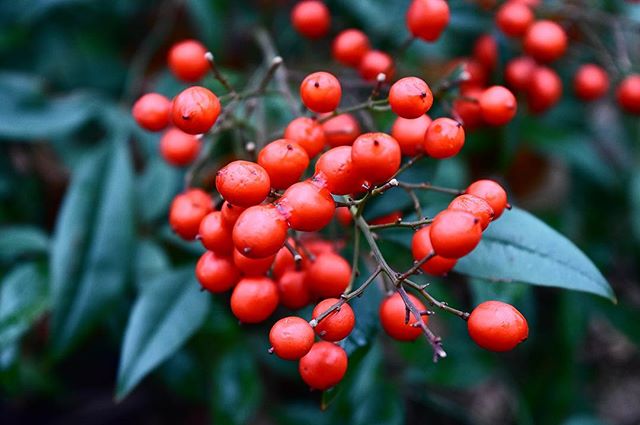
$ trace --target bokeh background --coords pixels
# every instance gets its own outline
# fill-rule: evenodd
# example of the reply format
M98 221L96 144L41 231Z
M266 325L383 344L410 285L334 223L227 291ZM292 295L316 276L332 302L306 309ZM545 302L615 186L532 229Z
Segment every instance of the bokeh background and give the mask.
M329 56L329 39L316 42L300 39L288 23L292 1L182 0L152 1L40 0L0 1L0 368L0 424L110 424L114 423L255 424L547 424L582 425L640 423L640 270L640 119L623 115L610 99L588 106L572 97L570 77L580 63L598 58L577 36L574 52L555 66L566 85L561 103L543 116L530 116L524 108L507 128L474 131L460 157L420 168L426 179L461 188L474 178L493 176L505 183L515 205L527 209L570 238L597 264L616 292L618 304L586 294L514 283L491 283L455 275L443 281L433 280L432 290L441 298L465 309L492 297L512 302L528 316L531 339L511 354L494 355L471 344L462 321L439 314L433 325L443 337L450 357L434 365L426 341L400 345L379 334L375 311L381 295L375 293L357 301L358 327L347 377L337 390L325 396L309 391L296 375L296 367L266 354L268 326L240 327L230 314L225 298L200 294L191 272L200 247L184 244L171 234L165 218L171 198L181 189L183 172L162 163L157 150L158 137L139 130L129 115L132 102L144 92L154 90L172 97L184 87L166 71L165 56L171 44L189 36L200 39L212 50L225 75L241 86L262 62L263 54L252 39L258 26L270 32L294 79L316 69L339 69ZM485 31L497 36L503 65L518 49L492 27L492 14L470 1L452 0L452 23L437 44L414 43L399 63L399 75L415 74L433 83L448 69L453 58L469 55L473 40ZM407 0L329 0L334 31L352 26L365 30L377 47L393 51L407 36L403 18ZM119 372L124 331L134 314L142 324L135 337L149 344ZM600 9L640 24L640 6L620 1L583 1L579 7ZM291 116L281 101L271 99L260 106L267 135L279 130ZM391 259L405 265L411 258L406 248L390 247ZM217 162L228 158L231 133L220 137ZM636 67L640 65L639 29L629 46ZM373 116L379 129L389 130L392 114L380 113ZM613 34L594 28L606 45L614 43ZM391 201L377 205L379 215L397 208ZM177 314L179 326L166 327L162 318ZM206 187L216 162L198 178ZM502 81L499 69L492 78ZM205 84L219 89L212 79Z

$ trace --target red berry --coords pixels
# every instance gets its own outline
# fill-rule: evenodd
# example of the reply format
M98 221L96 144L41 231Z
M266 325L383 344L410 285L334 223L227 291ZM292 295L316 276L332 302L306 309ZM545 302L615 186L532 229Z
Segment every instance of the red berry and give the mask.
M525 35L523 47L526 53L536 59L542 62L551 62L563 56L566 50L568 42L566 33L560 25L552 21L546 20L540 20L532 24L528 29Z
M490 180L478 180L470 185L466 190L465 193L476 196L486 201L492 209L494 214L493 216L493 220L499 219L507 205L507 196L506 192L501 185L494 181Z
M365 54L371 49L368 37L362 31L355 29L348 29L339 33L335 38L332 45L332 54L334 59L346 66L357 67Z
M258 156L258 164L263 167L269 176L271 187L278 189L285 189L299 180L309 164L309 157L306 151L296 142L292 140L283 139L279 139L266 145L260 152Z
M222 213L218 211L214 211L205 216L202 220L199 227L199 236L201 242L206 249L220 255L231 255L234 249L232 237L232 227L226 224L222 217Z
M322 298L326 298L339 297L345 290L350 282L352 271L350 264L342 257L334 253L325 253L317 256L313 262L307 267L305 283L310 292L317 297Z
M401 157L401 151L398 142L392 137L384 133L379 132L375 133L367 133L363 134L356 139L352 147L352 159L354 167L361 176L372 184L377 184L382 183L393 177L400 167Z
M352 224L353 220L353 217L348 207L340 207L336 208L335 216L337 220L342 226L346 227Z
M281 358L287 360L297 360L307 354L314 343L314 331L307 321L297 316L291 316L280 319L276 322L271 329L269 335L269 339L275 354Z
M463 71L467 72L466 79L459 84L460 90L464 91L472 89L483 88L489 79L488 71L481 63L474 59L465 59L462 63Z
M314 329L316 334L326 341L339 341L347 337L351 332L355 325L355 316L351 307L346 303L330 313L319 322ZM315 319L339 301L337 298L328 298L317 304L312 313L312 319Z
M231 310L241 323L258 323L264 321L274 312L278 305L278 292L276 284L270 279L266 277L245 277L238 282L233 291L230 300Z
M160 141L160 152L163 158L170 164L177 166L184 166L189 164L195 160L200 152L201 142L196 136L188 134L176 128L172 128L164 133Z
M326 138L326 142L329 146L334 147L346 145L351 145L353 142L361 133L360 125L353 115L346 113L338 115L323 122L322 126Z
M401 296L397 292L383 300L380 306L379 313L382 327L388 335L394 339L401 341L412 341L418 338L422 332L421 328L413 326L418 321L413 314L410 314L408 324L406 321L406 306ZM409 298L419 311L426 311L426 308L421 301L411 294L407 294ZM428 321L428 316L424 316L423 319L426 324Z
M217 97L213 92L203 87L196 86L187 88L174 98L172 108L172 118L174 125L183 131L189 134L199 134L208 132L216 121L221 111L221 106Z
M284 138L295 141L303 147L307 153L310 159L314 158L324 147L326 140L324 131L322 125L317 120L306 117L300 117L291 121L285 129Z
M430 156L437 159L445 159L456 155L461 150L464 145L465 139L465 133L462 125L458 122L449 118L437 118L431 122L425 134L423 148L426 153Z
M343 348L330 342L322 341L313 344L311 349L305 356L300 359L299 366L299 372L304 382L312 388L319 390L325 390L338 384L342 379L346 373L348 361L347 355Z
M590 101L598 99L605 95L609 88L609 79L605 70L600 66L592 64L586 64L579 68L574 77L574 90L578 98L586 101Z
M288 228L284 218L271 203L266 205L258 205L247 208L239 217L234 226L232 235L234 244L237 250L244 255L250 258L263 258L275 255L285 242Z
M562 93L562 81L556 72L549 67L539 66L533 71L527 92L527 103L530 110L535 113L540 113L545 111L552 107L560 100Z
M224 256L219 256L212 252L207 251L202 255L196 265L195 273L198 280L203 288L213 293L219 293L224 292L232 288L238 281L240 277L240 273L230 257Z
M395 73L395 64L392 57L386 53L378 50L369 50L363 57L359 66L359 71L362 78L368 81L375 81L380 73L384 73L386 77L385 81L390 81L393 77Z
M407 26L412 35L426 41L432 42L438 39L440 35L449 23L450 15L448 4L443 0L413 0L410 5L406 14Z
M203 44L195 40L185 40L174 45L169 52L168 57L168 65L170 69L177 78L188 83L196 82L202 79L210 69L210 65L205 56L207 49Z
M139 98L134 104L132 110L132 115L138 124L143 128L150 131L159 131L165 128L169 123L171 107L171 102L165 96L155 93L148 93Z
M305 282L306 272L302 271L288 270L281 275L277 282L279 290L281 304L286 307L292 310L298 310L308 305L311 300L311 296Z
M482 94L483 90L476 88L468 88L461 92L462 97L457 99L453 103L453 109L460 120L466 132L477 128L484 124L482 113L479 102L479 99Z
M427 112L431 107L433 103L433 96L428 84L421 79L416 77L406 77L397 81L391 86L389 94L389 103L394 113L403 118L414 119L419 117Z
M272 274L274 279L278 279L287 271L296 269L296 263L293 255L289 249L285 246L280 249L276 255L273 263ZM296 246L295 241L290 238L288 241L292 246Z
M424 136L428 127L432 121L431 118L426 115L422 115L415 119L407 119L400 117L396 118L391 130L391 136L398 142L402 154L408 156L414 156L423 151Z
M640 114L640 74L631 74L622 80L617 89L616 96L618 103L626 112L637 115Z
M489 124L497 126L506 124L514 117L517 111L517 102L514 95L506 88L502 86L493 86L484 90L479 99L479 104L482 114L483 120Z
M231 227L234 225L240 215L245 209L245 208L238 206L233 205L226 201L225 201L221 208L221 217L226 226Z
M233 255L233 261L236 266L244 276L264 276L270 268L274 261L275 255L270 256L263 258L250 258L242 254L238 250L234 250Z
M431 225L430 234L431 242L436 253L442 257L456 259L460 258L468 254L477 246L481 239L482 233L482 229L480 225L480 220L470 213L464 211L454 210L444 210L437 215Z
M522 314L513 306L499 301L486 301L477 306L470 315L467 324L469 333L472 339L481 347L488 350L498 352L509 351L528 338L528 325L526 320Z
M315 112L320 113L324 113L333 111L338 107L342 95L342 91L340 83L336 77L332 74L327 72L315 72L307 76L302 82L300 88L300 93L302 101L306 107Z
M435 253L430 238L430 226L422 228L415 233L412 239L412 245L411 247L414 260L419 261L427 256ZM456 265L457 261L456 259L445 258L438 255L435 255L423 264L420 268L425 272L434 276L442 276L447 274Z
M494 37L488 34L486 34L481 36L475 41L473 49L473 58L479 62L486 70L492 70L496 68L498 61L498 48L497 43Z
M317 231L325 227L331 220L335 211L335 202L329 191L320 185L310 180L306 180L295 184L288 188L278 202L277 206L280 213L284 215L292 229L302 231Z
M203 191L196 189L192 189L176 196L171 204L169 216L169 222L173 230L181 237L186 240L193 240L198 233L201 220L213 209L211 197Z
M496 24L497 26L505 35L513 37L520 37L524 35L529 27L534 21L535 17L530 8L526 5L518 2L508 1L499 8L495 18Z
M216 173L216 187L221 196L227 201L234 205L245 207L259 204L266 199L270 191L271 185L270 179L266 170L258 164L251 162L242 160L238 160L230 163Z
M449 205L448 209L453 210L457 210L469 212L479 219L482 230L485 230L493 219L494 213L493 209L489 203L484 199L478 196L467 193L456 197Z
M370 222L371 225L379 225L397 223L401 221L403 216L401 211L395 211L386 215L372 219Z
M506 84L513 89L517 91L526 91L531 81L533 73L536 68L536 64L533 59L527 56L521 56L515 58L508 62L505 68L504 77Z
M316 162L314 180L323 184L330 193L338 195L346 195L358 191L360 183L362 179L352 162L352 146L340 146L331 149L321 155Z
M331 22L331 18L329 10L323 2L315 0L305 0L299 2L293 9L291 13L291 20L293 25L297 32L306 37L313 39L324 37L328 33Z

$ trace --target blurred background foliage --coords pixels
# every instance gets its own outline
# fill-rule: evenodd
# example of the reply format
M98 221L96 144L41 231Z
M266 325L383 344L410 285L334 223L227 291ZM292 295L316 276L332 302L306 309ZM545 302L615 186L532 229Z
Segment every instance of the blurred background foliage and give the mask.
M640 241L640 119L622 115L609 100L588 106L571 96L571 75L580 63L596 59L593 51L583 47L556 65L566 86L562 102L543 116L532 117L523 109L507 128L480 130L470 135L461 157L418 168L421 179L464 188L473 177L497 177L506 184L515 204L534 213L576 243L600 267L617 294L618 306L588 294L514 283L492 283L455 274L444 281L431 279L433 295L466 309L490 297L514 303L530 319L530 340L512 353L496 355L482 351L469 341L463 321L441 314L431 322L444 339L449 358L434 365L427 343L397 344L378 334L377 307L381 294L372 289L354 304L359 324L345 345L350 354L349 374L339 387L322 395L308 391L297 376L295 364L279 361L266 353L268 326L239 326L230 314L225 298L200 295L192 270L200 246L184 244L171 234L166 221L168 205L182 185L182 171L171 168L158 158L157 138L138 129L129 115L133 99L153 89L172 97L183 88L165 69L165 54L173 42L190 36L200 39L212 50L226 75L241 85L263 59L251 36L257 26L264 26L275 38L276 46L295 77L313 69L338 69L329 57L329 40L310 42L297 36L289 24L290 0L173 0L168 1L0 0L0 415L2 424L44 423L87 424L126 423L394 424L434 423L453 424L544 423L580 425L640 423L640 290L638 265ZM492 27L492 14L469 2L453 0L451 25L436 44L414 43L399 64L399 75L416 74L433 83L442 76L451 58L468 55L474 38L490 31L500 43L502 64L518 50ZM352 26L364 29L378 48L393 50L406 38L404 15L408 0L330 0L334 31ZM278 99L268 99L260 107L270 135L292 118ZM616 0L583 2L582 7L597 8L640 22L640 6ZM407 247L390 242L383 247L396 265L410 263ZM232 135L224 134L218 144L216 158L225 158ZM392 114L376 113L377 128L389 130ZM398 207L388 198L368 214L380 214ZM201 182L210 181L212 169L202 171ZM612 34L599 34L609 44Z

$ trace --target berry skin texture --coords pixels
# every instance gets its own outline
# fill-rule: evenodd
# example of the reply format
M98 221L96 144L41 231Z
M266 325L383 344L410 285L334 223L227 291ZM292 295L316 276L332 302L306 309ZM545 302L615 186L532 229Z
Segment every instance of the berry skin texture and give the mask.
M425 41L432 42L438 39L441 34L448 24L450 17L449 7L444 0L413 0L407 11L406 18L408 28L412 35Z
M605 70L600 66L592 64L586 64L579 68L574 77L574 92L579 99L586 101L591 101L599 99L607 93L610 84L608 76Z
M291 13L291 21L293 26L297 32L306 37L312 39L322 38L328 33L331 22L331 18L329 10L322 1L314 0L304 0L295 5Z
M185 166L193 162L197 157L200 151L201 143L197 137L183 132L176 128L172 128L165 132L160 140L160 153L167 163L176 166Z
M224 292L232 288L238 281L240 277L240 273L230 256L220 256L208 251L202 255L196 265L195 273L198 280L203 288L213 293L219 293Z
M453 119L447 118L437 118L431 122L425 134L423 148L426 153L430 156L437 159L442 159L449 158L456 155L460 151L464 145L465 139L465 133L461 124Z
M422 115L415 119L406 119L399 116L394 122L391 129L391 135L399 144L402 155L409 156L414 156L423 151L424 135L432 121L431 118L426 115Z
M314 343L311 349L305 356L300 359L299 366L299 372L304 382L313 389L320 390L326 390L338 384L342 379L346 373L348 362L348 358L346 353L343 348L330 342L325 341Z
M338 34L335 38L332 44L332 54L335 60L346 66L353 67L357 67L360 63L363 57L371 48L369 39L362 31L355 29L346 29Z
M383 300L380 306L379 313L382 327L389 336L394 339L400 341L413 341L419 337L422 331L419 327L412 326L418 321L411 313L408 323L405 323L406 315L406 306L401 296L397 292ZM423 303L413 295L407 294L412 303L416 306L419 311L423 311L427 310ZM428 316L423 316L423 322L428 323Z
M358 137L354 142L352 149L352 158L353 164L358 173L366 180L375 185L386 181L392 177L399 169L401 160L401 151L398 142L392 137L385 133L378 132L376 133L366 133Z
M640 74L631 74L624 79L619 85L616 92L616 96L618 103L622 109L631 114L640 115Z
M433 103L433 96L428 84L421 79L416 77L406 77L397 81L391 86L389 94L389 103L393 112L402 118L413 119L417 118L426 113L431 107Z
M354 141L361 133L360 124L353 115L346 113L338 115L323 122L322 126L326 139L327 144L332 147L351 145Z
M174 97L171 114L174 125L186 133L191 134L201 134L209 131L217 119L221 111L221 106L217 96L212 92L204 87L194 86L186 89Z
M504 125L510 121L515 115L517 111L517 102L514 95L506 88L502 86L493 86L484 90L479 99L479 104L481 109L483 120L489 124L496 126Z
M350 264L342 257L334 253L324 253L316 257L315 261L308 266L306 272L306 278L305 282L310 292L318 298L335 298L340 296L345 290L350 282L352 270Z
M321 155L318 159L316 163L314 179L318 182L322 182L329 192L336 195L346 195L358 191L358 183L362 180L352 161L352 146L340 146L331 149Z
M376 81L377 77L380 73L384 73L386 77L385 81L389 81L392 80L395 73L395 64L392 57L386 53L378 50L369 50L363 57L359 66L359 72L363 79L370 81Z
M139 98L134 104L132 108L132 115L137 123L143 128L149 131L159 131L167 127L170 119L171 105L171 101L164 96L156 93L148 93Z
M333 111L338 107L342 94L342 89L339 81L333 74L326 72L316 72L307 76L302 82L300 88L300 92L301 98L306 107L317 113L324 113Z
M247 208L240 216L234 225L232 235L234 244L237 250L242 254L250 258L263 258L275 255L284 244L286 240L288 228L284 218L272 204L258 205Z
M269 175L265 169L259 165L253 162L241 160L237 160L230 163L216 173L216 187L221 196L228 202L235 206L247 207L259 204L267 197L270 191L271 184Z
M438 213L430 227L430 234L431 242L436 253L444 258L458 259L468 254L477 246L481 239L482 231L479 220L472 214L465 211L453 210L448 209Z
M278 305L278 292L276 284L270 279L266 277L245 277L238 282L233 291L230 300L231 310L238 320L243 323L259 323L265 320L274 312Z
M269 176L271 188L279 189L285 189L299 180L309 164L309 157L306 151L296 142L292 140L283 139L279 139L266 145L260 152L258 156L258 164L265 169Z
M202 245L208 250L214 252L219 255L223 255L228 256L232 254L234 249L232 237L232 229L233 227L226 224L222 217L222 212L218 211L213 211L205 216L202 220L199 227L199 235Z
M231 227L234 225L240 215L245 209L245 208L238 206L233 205L226 201L225 201L221 208L221 217L226 226Z
M294 184L286 190L278 202L277 207L279 212L286 218L289 225L294 230L311 232L318 231L325 227L332 220L335 210L335 201L328 190L310 180L307 180Z
M498 219L502 214L507 206L507 196L506 192L502 186L493 180L488 180L479 180L473 183L466 189L465 193L473 195L485 200L493 210L493 220Z
M303 308L311 302L311 296L305 282L306 271L301 271L289 270L284 272L277 282L280 296L280 303L287 308L293 310L297 310Z
M434 251L431 243L430 234L430 226L427 226L420 229L413 235L411 248L414 260L419 261L429 255L433 255ZM457 260L442 257L436 254L421 266L421 269L428 274L434 276L443 276L453 269L457 262Z
M509 61L506 65L504 75L505 81L509 87L517 91L526 91L531 80L533 73L536 68L536 64L534 60L527 56L520 56Z
M496 68L498 61L498 47L495 38L489 34L484 34L477 39L474 44L472 57L476 60L487 70L492 70Z
M174 75L183 82L192 83L199 81L206 75L210 68L210 65L204 56L207 50L203 44L195 40L185 40L175 44L170 50L168 56L168 66Z
M355 316L351 307L345 303L321 320L314 329L315 333L324 340L334 342L339 341L347 337L351 332L355 325ZM336 298L328 298L317 304L312 313L312 319L315 319L340 300Z
M470 194L464 194L457 197L449 204L448 209L455 210L465 211L470 213L480 220L480 224L483 231L487 228L493 218L494 214L493 208L490 205L486 200L477 196Z
M306 117L300 117L291 121L287 126L285 130L284 137L285 139L294 140L304 148L310 159L314 158L324 147L326 140L325 134L322 125L317 120Z
M169 215L169 222L172 229L176 233L182 238L186 240L194 240L199 231L200 222L207 214L213 210L211 197L203 191L198 189L193 189L178 195L174 199L171 205Z
M522 314L513 306L499 301L487 301L480 304L472 311L467 323L469 334L476 344L485 349L496 352L503 352L511 350L528 338L528 325L526 320Z
M235 249L232 255L234 263L243 276L264 276L270 268L274 261L275 255L269 256L268 257L255 259L247 257Z
M540 62L551 62L556 60L563 56L567 48L568 43L567 36L563 28L558 24L552 21L546 20L540 20L532 24L528 29L524 37L523 47L525 52Z
M496 25L505 35L513 37L520 37L524 36L528 28L533 24L535 17L531 9L526 5L522 3L513 1L508 1L499 8L495 17Z
M534 113L541 113L553 107L560 99L562 95L562 82L559 76L553 69L543 66L538 66L532 74L527 93L527 103L530 110Z
M314 343L314 331L307 321L297 316L291 316L280 319L276 322L271 329L269 335L269 339L275 354L279 357L286 360L298 360L308 353Z

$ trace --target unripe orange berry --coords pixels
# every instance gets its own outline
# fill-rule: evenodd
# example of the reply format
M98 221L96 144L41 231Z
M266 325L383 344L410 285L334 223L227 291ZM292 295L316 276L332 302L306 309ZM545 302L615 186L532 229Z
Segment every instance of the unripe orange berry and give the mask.
M513 1L508 1L499 8L495 18L496 24L497 26L505 35L513 37L520 37L524 35L531 24L533 24L535 17L532 11L527 5Z
M350 282L352 270L350 264L342 257L334 253L324 253L317 256L313 262L307 267L305 283L310 292L317 297L322 298L326 298L339 297L345 290Z
M541 113L547 110L556 104L560 99L562 95L562 81L556 72L550 68L542 66L537 66L533 72L529 84L527 92L527 103L530 110L535 113Z
M609 79L605 70L600 66L592 64L586 64L579 68L574 77L574 90L577 97L586 101L592 101L600 98L606 94L609 88Z
M389 81L392 80L395 73L395 64L393 58L386 53L378 50L369 50L362 58L359 65L359 71L362 78L368 81L375 81L380 73L384 73L386 77L385 81Z
M239 217L234 226L232 235L234 244L237 250L244 255L250 258L263 258L275 255L285 242L288 228L284 218L271 203L266 205L258 205L247 208Z
M433 103L433 96L428 84L421 79L416 77L406 77L397 81L391 86L388 98L392 111L402 118L413 119L417 118L426 113L431 107Z
M332 54L334 59L346 66L357 67L365 54L371 49L368 37L362 31L355 29L346 29L338 34L335 38L332 44Z
M219 293L224 292L232 288L238 281L240 277L240 273L230 257L217 255L213 252L207 251L200 258L196 265L195 273L198 280L203 288L213 293Z
M200 152L201 144L200 140L193 135L188 134L176 128L172 128L165 132L160 140L160 152L163 158L170 164L177 166L184 166L189 164L195 160Z
M241 160L237 160L230 163L216 173L216 187L221 196L231 204L240 206L247 207L259 204L266 199L270 191L271 186L270 177L265 169L259 165L253 162Z
M478 196L467 193L456 197L449 205L448 209L453 210L457 210L469 212L479 219L482 230L486 229L494 216L493 208L490 205L486 200Z
M334 147L347 145L351 145L356 138L361 134L360 124L353 115L346 113L338 115L323 122L322 127L326 138L326 142L329 146Z
M347 337L351 332L355 325L355 316L351 307L345 303L337 309L330 313L318 323L314 329L315 333L323 339L331 342L339 341ZM315 319L339 301L337 298L329 298L323 300L317 304L312 313L312 319Z
M617 89L616 96L618 103L626 112L637 115L640 114L640 74L631 74L622 80Z
M352 146L340 146L331 149L321 155L316 162L314 180L324 185L330 193L338 195L345 195L356 192L359 188L358 184L361 182L362 178L354 166L352 160Z
M425 134L423 146L424 151L430 156L437 159L442 159L449 158L456 155L461 150L464 145L465 139L465 134L464 129L460 123L450 118L437 118L431 122Z
M311 296L305 282L306 271L286 270L280 277L277 282L280 296L280 301L282 305L292 310L297 310L302 308L309 304L311 300Z
M507 63L505 67L504 78L507 85L517 91L526 91L531 81L533 73L536 68L536 64L534 60L527 56L521 56L513 59Z
M432 121L430 117L426 115L422 115L415 119L407 119L400 117L396 118L391 129L391 136L398 142L402 154L408 156L414 156L423 151L424 137L428 127Z
M338 384L342 379L346 373L348 362L348 358L346 353L343 348L333 343L325 341L314 343L311 349L305 356L300 359L299 366L299 372L303 381L313 389L322 390L328 389Z
M320 113L330 112L336 109L340 102L342 91L340 83L336 77L332 74L327 72L315 72L307 76L302 82L300 88L300 93L302 101L306 107L315 112Z
M278 305L278 292L276 284L270 279L266 277L245 277L240 280L235 287L232 293L230 301L231 309L233 313L240 322L247 323L258 323L264 321L274 312Z
M379 312L381 324L386 333L394 339L401 341L412 341L418 338L422 332L421 328L414 326L417 320L413 314L410 314L408 323L405 322L406 318L406 306L401 296L397 292L383 300L380 306ZM426 308L421 301L411 294L407 294L409 298L419 311L426 311ZM428 316L423 316L423 322L428 323Z
M205 56L207 49L203 44L195 40L185 40L172 46L168 55L168 65L170 69L177 78L185 82L191 83L196 82L202 79L210 69L210 65Z
M290 316L278 320L272 327L269 334L269 339L275 354L281 358L287 360L297 360L307 354L314 343L314 331L307 321L297 316Z
M490 71L496 68L498 61L498 47L495 38L489 34L484 34L477 39L474 44L472 57L476 60L486 69Z
M498 301L486 301L477 306L472 312L467 321L468 331L472 339L481 347L488 350L498 352L509 351L528 338L528 325L526 319L516 308L509 304Z
M426 226L417 231L412 238L412 245L411 247L414 260L419 261L426 257L435 253L430 238L430 226ZM456 259L445 258L438 255L435 255L424 263L421 267L422 270L428 274L435 276L442 276L447 274L456 265L457 261Z
M324 37L328 33L331 22L331 18L329 10L322 1L314 0L304 0L296 4L291 13L291 21L293 26L297 32L306 37L313 39Z
M264 276L270 268L274 261L275 255L273 255L263 258L250 258L244 255L235 249L232 255L234 263L243 276Z
M271 187L278 189L285 189L299 180L309 164L309 157L306 151L296 142L292 140L283 139L279 139L266 145L260 152L258 156L258 164L263 167L269 176Z
M132 115L137 123L143 128L150 131L159 131L165 128L169 124L171 108L171 101L164 96L156 93L148 93L139 98L134 104L132 110Z
M466 190L465 193L476 196L486 201L492 209L494 214L492 220L498 219L502 214L507 205L507 194L503 187L495 181L486 179L476 181L469 186Z
M446 258L458 259L468 254L477 246L481 239L482 231L479 220L472 214L465 211L453 210L448 209L438 213L430 227L430 234L431 242L436 254Z
M563 28L558 24L552 21L546 20L540 20L532 24L528 29L525 35L523 46L526 53L541 62L551 62L563 56L567 48L568 43L567 36Z
M193 240L198 233L201 220L213 209L211 197L203 191L199 189L192 189L176 196L171 204L169 216L169 222L173 230L181 237L186 240Z
M450 15L448 4L443 0L413 0L410 5L407 11L406 18L408 28L412 35L426 41L432 42L438 39L440 35L449 23Z
M479 104L482 114L483 120L489 124L497 126L506 124L514 117L517 111L517 102L514 95L506 88L502 86L493 86L484 90L479 99Z
M280 213L284 215L292 229L302 231L317 231L325 227L331 220L335 211L335 202L329 191L320 185L310 180L306 180L295 184L288 188L278 202L277 206Z
M221 208L221 217L225 225L232 228L235 223L240 215L246 208L234 205L233 205L226 201L225 201Z
M356 139L352 147L352 159L354 167L361 176L372 184L377 184L385 182L393 176L399 169L401 160L401 151L398 142L388 134L378 132L376 133L367 133L363 134Z
M305 149L310 159L314 158L324 147L326 140L324 131L322 125L317 120L306 117L300 117L291 121L285 129L284 138L295 141Z
M232 237L232 226L227 225L222 218L222 213L218 211L213 211L205 216L202 220L199 227L199 235L202 245L208 250L214 252L219 255L231 255L234 249Z
M189 134L200 134L208 132L216 121L221 111L221 105L216 95L212 92L204 87L194 86L186 89L180 93L174 98L172 108L172 118L174 125L183 131Z

